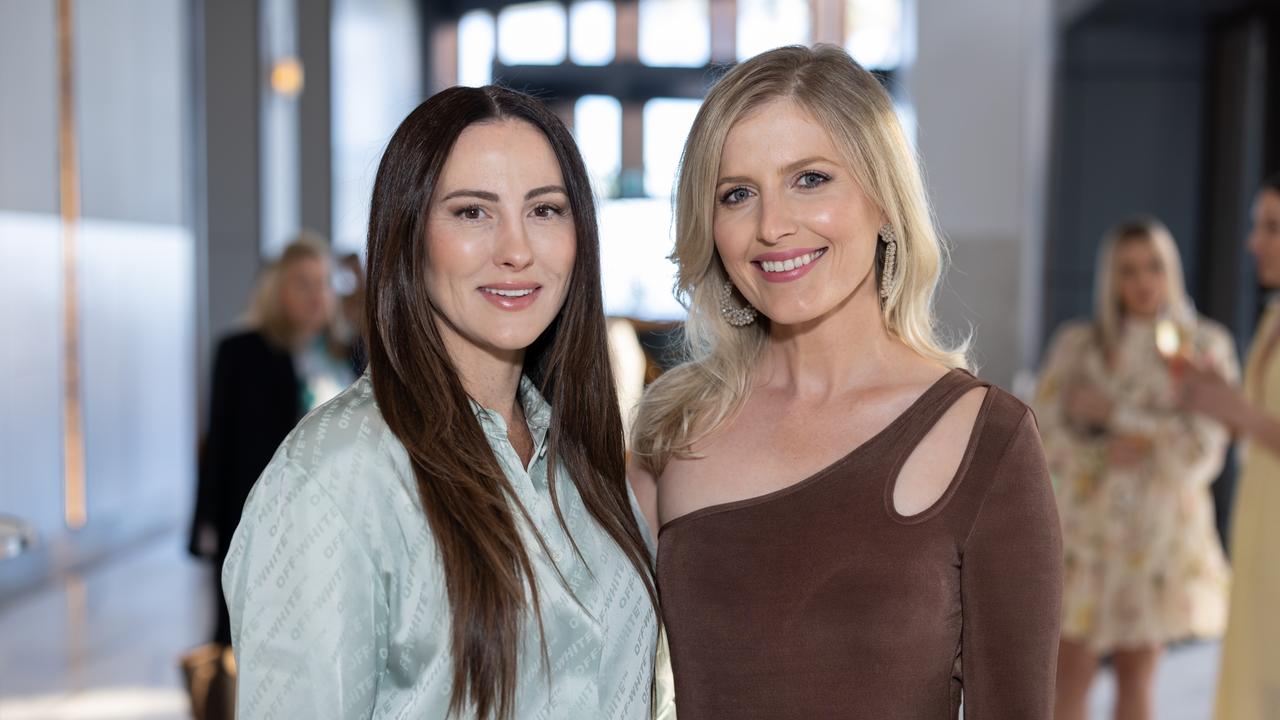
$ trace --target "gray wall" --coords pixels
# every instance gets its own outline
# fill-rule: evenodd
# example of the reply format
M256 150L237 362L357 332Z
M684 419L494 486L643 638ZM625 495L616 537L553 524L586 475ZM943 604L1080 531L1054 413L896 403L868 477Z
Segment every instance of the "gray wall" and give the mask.
M1091 314L1095 256L1101 237L1111 225L1135 213L1153 214L1169 225L1183 253L1189 289L1197 286L1196 246L1202 225L1201 199L1204 81L1202 76L1205 48L1203 32L1195 26L1136 24L1093 27L1087 24L1071 29L1064 40L1061 65L1057 147L1061 150L1054 161L1054 194L1047 262L1046 330L1069 318Z
M0 0L0 97L7 99L0 107L0 208L32 212L55 213L58 207L57 142L57 58L55 4L52 0Z
M157 0L99 0L74 3L76 90L84 219L77 237L88 526L73 533L63 523L62 444L62 264L57 187L57 84L55 4L52 0L0 0L0 98L21 98L0 104L0 264L10 271L0 289L0 378L0 512L18 515L34 525L42 541L34 552L0 564L0 599L57 571L162 529L182 526L188 517L194 465L194 245L189 228L190 166L187 131L190 113L188 19L184 4Z
M1040 211L1044 205L1051 56L1051 9L1049 0L974 0L958 4L949 0L918 0L918 55L905 80L916 109L918 125L917 141L938 220L953 249L952 263L939 299L939 313L944 326L957 336L973 330L975 356L983 376L1008 388L1018 384L1019 374L1033 364L1038 326L1040 248L1043 234Z

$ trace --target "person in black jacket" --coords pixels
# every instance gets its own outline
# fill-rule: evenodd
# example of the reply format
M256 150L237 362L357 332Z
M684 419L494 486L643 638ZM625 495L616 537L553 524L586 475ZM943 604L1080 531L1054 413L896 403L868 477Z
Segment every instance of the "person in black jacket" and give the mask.
M329 399L353 381L361 369L354 363L350 345L337 340L333 330L337 306L330 280L331 261L325 244L305 235L287 246L278 260L264 270L249 316L249 329L228 335L219 343L215 355L210 396L210 418L199 461L199 476L190 547L192 554L213 560L220 571L249 491L283 440L305 413ZM214 642L230 645L229 616L216 570L215 585L218 612Z

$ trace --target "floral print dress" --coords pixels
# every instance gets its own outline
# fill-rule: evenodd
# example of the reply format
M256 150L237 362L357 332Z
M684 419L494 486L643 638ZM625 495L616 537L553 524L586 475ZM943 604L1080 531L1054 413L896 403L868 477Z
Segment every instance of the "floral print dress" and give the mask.
M1156 347L1153 323L1126 322L1110 362L1091 322L1064 325L1051 343L1034 402L1059 505L1064 545L1063 637L1083 643L1099 654L1158 645L1183 638L1220 636L1225 626L1229 572L1216 531L1210 486L1221 471L1230 436L1225 428L1211 420L1178 410L1169 368ZM1193 358L1216 369L1234 384L1239 380L1239 367L1232 339L1222 326L1202 318L1186 338ZM1065 416L1066 391L1079 381L1093 384L1112 400L1113 411L1106 428L1079 429ZM1108 461L1108 442L1118 436L1137 436L1149 448L1142 458L1125 466Z

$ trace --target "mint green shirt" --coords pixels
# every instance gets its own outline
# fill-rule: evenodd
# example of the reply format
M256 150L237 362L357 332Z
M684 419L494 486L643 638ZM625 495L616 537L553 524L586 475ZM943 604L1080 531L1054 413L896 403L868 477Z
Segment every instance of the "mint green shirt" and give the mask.
M252 491L222 571L239 673L237 706L239 719L444 718L452 686L453 667L449 644L451 618L439 556L421 507L407 453L386 425L376 405L368 374L306 417L286 439ZM546 541L550 555L541 549L526 522L518 521L538 582L550 669L543 667L537 622L526 621L519 659L516 716L522 718L604 720L649 718L657 626L644 584L621 550L586 511L574 485L562 471L548 472L545 447L552 410L526 377L520 383L520 397L535 444L535 456L527 472L510 444L502 417L477 406L475 411L497 460ZM555 516L547 478L554 477L565 520L586 562L579 560ZM638 520L651 554L653 549L644 521Z

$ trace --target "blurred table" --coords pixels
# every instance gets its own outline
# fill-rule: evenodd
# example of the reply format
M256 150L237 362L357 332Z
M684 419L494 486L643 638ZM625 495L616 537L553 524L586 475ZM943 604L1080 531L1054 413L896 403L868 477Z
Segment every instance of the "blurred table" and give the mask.
M16 517L8 515L0 515L0 561L19 556L28 550L35 543L35 532L29 524Z

